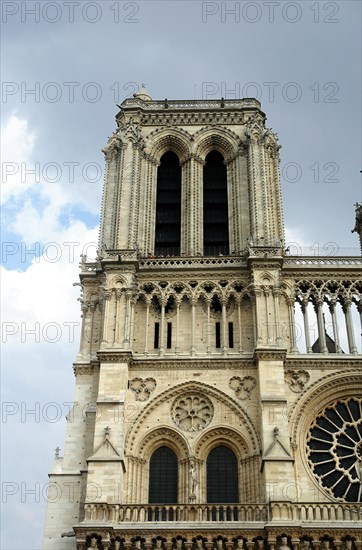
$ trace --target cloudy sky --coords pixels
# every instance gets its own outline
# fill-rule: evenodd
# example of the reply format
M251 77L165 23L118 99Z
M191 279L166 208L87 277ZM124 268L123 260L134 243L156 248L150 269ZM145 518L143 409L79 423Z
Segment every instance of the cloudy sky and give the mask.
M40 549L45 511L47 473L52 463L55 446L63 447L66 415L73 395L72 363L78 348L80 317L77 285L79 254L95 255L103 174L103 157L101 150L114 127L115 105L134 93L143 81L154 99L173 99L258 97L268 118L267 124L279 135L284 209L287 241L312 253L336 254L341 249L358 252L358 238L350 231L354 224L354 202L362 200L360 178L360 106L361 84L360 34L361 4L357 1L242 1L238 2L160 1L88 1L2 2L2 221L2 390L3 394L2 445L3 516L1 549Z

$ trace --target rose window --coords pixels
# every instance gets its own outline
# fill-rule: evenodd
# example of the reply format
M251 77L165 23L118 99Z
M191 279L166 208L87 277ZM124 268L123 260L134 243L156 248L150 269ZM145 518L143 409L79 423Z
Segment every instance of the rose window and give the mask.
M185 431L198 431L204 428L209 424L213 417L214 411L212 403L208 398L200 395L188 393L176 399L171 408L171 412L172 418L176 425Z
M314 474L324 489L338 500L352 502L362 501L362 399L354 398L347 400L340 400L325 408L318 416L311 426L307 438L307 454L310 466Z

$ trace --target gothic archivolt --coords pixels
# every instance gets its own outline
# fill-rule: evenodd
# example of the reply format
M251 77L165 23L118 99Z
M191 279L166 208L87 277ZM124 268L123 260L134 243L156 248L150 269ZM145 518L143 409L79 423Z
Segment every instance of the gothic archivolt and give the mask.
M159 447L165 445L170 447L174 451L178 458L180 460L190 456L191 450L186 437L173 427L162 426L153 429L144 436L141 441L138 448L139 455L144 459L149 460L155 450Z
M234 138L234 136L230 137L227 132L220 128L207 128L200 131L200 133L197 137L197 141L195 144L195 153L197 157L204 159L211 150L217 149L224 157L224 161L227 162L233 159L237 153L241 144L240 138Z
M192 157L202 162L210 150L217 149L222 153L226 162L233 160L240 151L244 151L243 143L239 136L234 132L228 129L217 126L210 126L202 129L193 134L181 128L173 128L163 127L152 132L146 137L146 143L149 144L145 151L146 158L153 159L158 163L163 153L169 150L173 150L179 157L181 164Z
M195 446L195 456L200 459L207 457L210 451L215 447L219 445L225 445L232 449L239 460L250 455L251 451L245 439L240 434L238 431L228 427L220 426L217 427L208 429L203 433L200 436Z
M221 414L230 415L245 441L247 439L251 454L259 453L261 446L259 436L247 412L239 406L228 396L223 392L215 388L199 382L187 382L178 385L164 392L150 401L138 416L136 421L130 428L126 436L125 445L125 453L131 455L138 455L144 435L145 426L154 424L150 424L154 415L158 418L168 418L170 423L169 426L174 429L175 425L171 418L171 411L172 403L187 394L197 396L201 399L211 403L216 413L217 410L221 422ZM160 416L164 410L167 416ZM158 411L156 415L152 414L154 411ZM163 419L162 426L166 425ZM185 433L193 433L189 431Z
M176 153L182 163L189 156L191 145L191 136L188 132L175 128L171 129L167 128L162 128L157 131L152 133L146 138L148 146L145 151L146 155L158 163L165 152L171 150Z

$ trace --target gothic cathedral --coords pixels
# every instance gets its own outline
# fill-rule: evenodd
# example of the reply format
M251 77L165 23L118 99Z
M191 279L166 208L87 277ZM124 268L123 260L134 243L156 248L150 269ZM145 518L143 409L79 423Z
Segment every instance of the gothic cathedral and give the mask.
M278 136L265 126L265 116L257 99L224 100L154 101L144 88L121 104L116 129L104 149L106 164L98 258L94 263L81 258L82 326L80 349L74 364L76 383L74 406L68 416L64 457L57 452L51 474L43 550L329 550L362 550L362 371L357 339L362 311L361 258L306 256L285 247L279 169Z

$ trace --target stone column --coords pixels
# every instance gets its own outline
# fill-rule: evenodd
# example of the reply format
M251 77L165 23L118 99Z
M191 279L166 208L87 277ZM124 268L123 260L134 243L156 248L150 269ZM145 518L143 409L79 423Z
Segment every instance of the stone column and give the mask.
M120 327L120 310L122 291L121 289L116 289L115 293L116 297L115 314L115 320L114 341L114 345L115 347L119 347Z
M176 298L176 330L175 349L175 354L178 355L179 355L180 351L179 342L179 338L180 322L179 324L180 317L179 319L181 301L180 298Z
M190 354L191 356L195 356L196 351L195 346L195 309L197 302L197 298L193 297L192 297L190 301L191 305L191 337Z
M126 311L125 315L124 336L124 348L128 350L130 347L130 334L131 312L131 302L132 292L130 289L126 289L125 295L126 297Z
M298 349L296 343L295 322L295 302L294 295L293 297L289 297L287 301L289 314L290 336L290 341L291 339L290 345L291 347L290 352L293 353L298 353Z
M226 297L222 297L220 301L221 301L222 309L222 340L221 344L222 350L222 356L226 356L228 352L227 331L226 311L227 299Z
M355 356L358 352L355 342L352 317L351 312L351 307L352 301L348 298L344 300L343 306L343 310L345 314L346 325L348 342L349 348L349 352Z
M275 335L275 343L278 347L280 344L280 340L281 340L279 328L280 317L279 310L279 304L280 290L279 286L274 286L272 290L273 296L274 313Z
M89 356L91 360L92 358L92 349L94 333L94 314L96 306L95 302L91 302L89 307L90 311L90 319L91 317L90 323L90 327L89 346Z
M86 358L87 354L87 343L86 336L85 332L87 328L86 319L89 310L89 306L90 306L89 302L82 302L81 306L82 316L82 324L81 331L80 348L79 353L81 357L82 358Z
M329 307L331 315L333 330L334 339L336 347L336 353L342 353L341 346L340 348L339 332L336 314L336 299L332 299L329 305Z
M161 298L161 313L160 328L159 337L160 335L159 350L159 356L163 356L164 354L164 340L165 320L165 308L167 301L165 298Z
M242 345L242 336L241 317L241 298L239 295L236 300L237 301L238 317L238 334L239 340L238 353L242 353L243 352Z
M104 306L103 327L102 346L105 346L108 342L109 319L109 315L110 303L112 294L112 290L106 290L104 293Z
M266 342L268 346L272 343L270 331L269 320L269 290L266 288L264 288L263 291L265 303L265 317L266 337Z
M256 342L256 346L258 347L263 344L263 333L261 324L260 324L262 319L260 303L261 298L262 294L261 290L259 288L255 288L254 290L255 300L255 320Z
M320 297L316 299L315 308L317 316L317 320L319 340L321 353L325 354L329 353L326 345L326 336L324 320L323 313L323 301Z
M310 339L309 319L308 314L308 306L309 302L307 298L304 298L301 305L302 305L302 309L304 326L305 339L306 349L307 353L312 353L312 349Z
M358 312L359 312L361 328L361 334L362 332L362 300L360 300L357 305Z
M148 298L145 299L146 307L145 326L145 341L144 354L147 355L148 355L148 349L149 321L149 310L151 302L152 301Z

